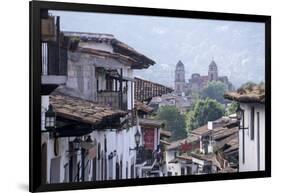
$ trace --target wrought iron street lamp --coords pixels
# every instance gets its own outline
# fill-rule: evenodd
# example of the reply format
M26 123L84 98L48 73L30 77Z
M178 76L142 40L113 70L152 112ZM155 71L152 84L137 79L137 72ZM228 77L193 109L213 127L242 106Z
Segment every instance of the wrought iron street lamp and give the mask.
M77 151L81 148L80 147L81 139L77 137L72 141L73 145L73 149Z
M48 109L45 113L45 127L47 131L54 131L56 124L55 126L56 122L56 114L54 110L53 111L53 107L50 103Z
M249 128L245 128L244 112L243 108L242 110L239 103L236 111L236 114L238 122L238 129L241 130L242 130L242 162L245 163L245 130ZM242 127L241 125L242 122Z
M236 111L236 116L238 121L239 127L239 129L243 129L244 130L249 128L245 128L244 112L244 110L240 107L239 103Z
M137 131L135 135L135 139L136 147L138 148L139 147L141 135L138 129L137 130Z
M242 110L240 106L239 103L236 111L236 115L239 122L243 117L243 108Z
M140 143L141 137L141 135L138 129L137 130L134 136L135 140L136 146L135 148L131 148L128 150L132 151L130 150L134 150L138 151Z
M93 139L92 141L90 134L85 141L85 142L89 143L93 143Z

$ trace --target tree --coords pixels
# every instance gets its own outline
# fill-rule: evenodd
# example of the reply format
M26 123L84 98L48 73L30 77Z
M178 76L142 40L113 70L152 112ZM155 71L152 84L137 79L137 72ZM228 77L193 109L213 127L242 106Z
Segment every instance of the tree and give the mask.
M239 89L244 89L251 88L257 85L257 84L251 81L249 81L241 85Z
M236 111L238 107L238 103L237 102L233 102L227 106L225 114L228 116L232 114L236 113Z
M189 131L204 125L205 123L206 125L208 121L213 121L223 116L224 114L224 109L223 105L219 103L215 100L208 98L204 100L198 100L195 104L192 110L187 113L186 116L186 120L187 128Z
M187 136L185 119L184 115L180 114L180 111L174 106L164 106L159 109L157 117L159 119L165 121L165 129L171 131L171 132L172 133L171 140L175 140L184 138Z
M213 99L221 103L224 103L224 96L223 96L226 90L225 86L222 82L218 81L210 81L207 86L204 87L201 93L201 97L204 99L209 98Z

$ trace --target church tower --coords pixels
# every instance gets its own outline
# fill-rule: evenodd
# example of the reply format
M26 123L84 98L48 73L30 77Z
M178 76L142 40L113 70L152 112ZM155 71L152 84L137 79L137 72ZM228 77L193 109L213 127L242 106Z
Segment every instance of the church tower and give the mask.
M184 93L185 81L185 73L184 64L180 61L179 61L176 66L175 73L175 93L178 95L182 95L183 91Z
M213 59L212 60L210 64L209 63L208 77L208 81L217 81L218 79L218 70L217 65Z

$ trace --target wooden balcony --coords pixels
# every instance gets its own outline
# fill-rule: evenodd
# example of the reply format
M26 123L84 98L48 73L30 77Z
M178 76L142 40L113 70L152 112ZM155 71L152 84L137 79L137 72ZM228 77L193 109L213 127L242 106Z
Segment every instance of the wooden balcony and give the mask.
M97 102L100 104L111 107L111 108L116 109L127 110L127 94L124 94L123 92L122 101L121 103L121 95L119 91L99 91L97 94Z
M56 88L60 85L65 84L67 79L67 49L60 47L60 17L49 16L48 12L42 12L44 13L41 19L41 95L48 95Z
M52 92L55 88L66 83L67 79L67 50L59 47L59 45L55 42L42 42L41 45L42 52L41 65L42 65L41 72L41 82L42 87L41 89L43 95L48 94Z

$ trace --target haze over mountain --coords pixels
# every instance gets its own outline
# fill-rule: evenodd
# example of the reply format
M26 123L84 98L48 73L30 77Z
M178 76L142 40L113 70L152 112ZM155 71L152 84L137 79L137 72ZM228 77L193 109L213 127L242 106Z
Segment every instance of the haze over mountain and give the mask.
M192 73L199 73L202 75L206 75L208 71L208 66L213 57L218 66L219 74L228 76L230 81L237 87L248 81L253 81L258 83L264 81L265 63L265 56L264 43L265 32L264 24L249 22L240 22L175 18L159 17L136 16L115 14L88 13L74 12L52 11L51 14L61 16L61 28L65 31L74 31L113 34L116 38L132 47L138 51L156 61L156 65L144 70L139 70L135 72L136 76L173 87L174 83L174 72L176 63L180 60L184 63L186 72L186 80L189 79Z

